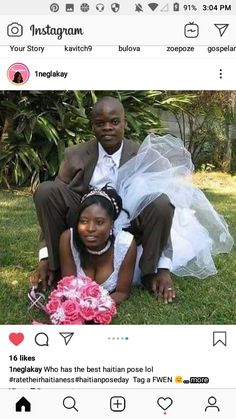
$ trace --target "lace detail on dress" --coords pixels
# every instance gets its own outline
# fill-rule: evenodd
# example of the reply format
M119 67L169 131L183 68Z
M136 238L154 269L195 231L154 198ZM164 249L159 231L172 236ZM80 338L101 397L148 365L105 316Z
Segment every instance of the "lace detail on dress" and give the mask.
M114 269L111 275L101 284L103 288L110 292L115 290L121 265L125 257L133 239L133 236L129 233L124 231L120 231L115 238L114 247ZM70 232L70 241L71 249L76 268L77 275L85 275L81 265L79 254L74 245L73 240L73 230L71 227Z

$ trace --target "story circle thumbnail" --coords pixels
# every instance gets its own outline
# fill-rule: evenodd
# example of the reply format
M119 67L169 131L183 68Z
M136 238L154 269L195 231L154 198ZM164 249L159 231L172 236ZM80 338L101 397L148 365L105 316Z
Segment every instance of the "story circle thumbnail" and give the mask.
M11 83L15 84L19 84L21 85L27 82L30 76L30 72L28 68L25 64L19 63L13 63L8 69L7 73L8 79Z

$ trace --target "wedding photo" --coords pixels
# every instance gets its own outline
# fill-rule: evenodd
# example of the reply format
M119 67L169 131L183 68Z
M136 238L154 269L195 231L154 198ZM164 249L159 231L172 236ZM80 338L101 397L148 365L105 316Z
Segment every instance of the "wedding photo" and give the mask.
M19 324L85 325L102 324L147 325L156 324L167 325L236 324L236 262L234 242L236 228L236 91L156 91L115 91L0 91L0 324Z

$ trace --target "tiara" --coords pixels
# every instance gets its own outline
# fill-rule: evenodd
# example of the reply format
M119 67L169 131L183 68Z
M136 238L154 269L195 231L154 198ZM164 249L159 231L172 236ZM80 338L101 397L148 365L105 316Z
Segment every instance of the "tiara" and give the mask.
M101 196L110 201L112 205L117 215L118 213L119 215L119 208L117 203L114 197L110 198L108 194L104 191L99 189L93 189L93 190L89 192L90 193L84 195L81 200L81 204L88 198L92 196Z

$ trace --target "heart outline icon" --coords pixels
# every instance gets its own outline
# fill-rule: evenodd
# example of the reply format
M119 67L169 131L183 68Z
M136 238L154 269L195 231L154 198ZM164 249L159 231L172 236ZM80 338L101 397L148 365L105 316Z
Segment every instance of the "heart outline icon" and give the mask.
M16 346L20 345L23 341L24 340L24 336L23 333L19 332L20 333L16 333L12 332L14 333L10 333L9 338L10 342Z
M163 409L165 411L173 404L173 400L169 397L163 398L165 397L161 397L157 399L157 403L161 409Z

